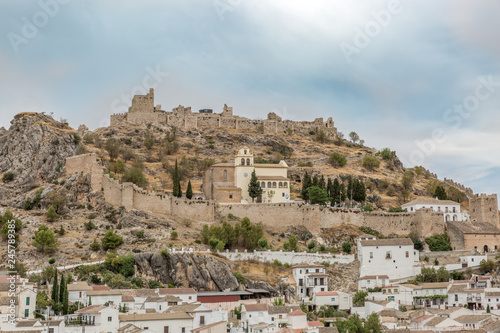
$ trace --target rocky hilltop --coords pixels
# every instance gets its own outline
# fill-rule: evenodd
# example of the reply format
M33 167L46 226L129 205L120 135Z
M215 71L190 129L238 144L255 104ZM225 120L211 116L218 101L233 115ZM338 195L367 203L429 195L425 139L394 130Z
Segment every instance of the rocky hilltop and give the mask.
M270 291L272 295L293 293L284 279L290 275L290 270L279 266L232 262L206 254L208 246L200 241L204 222L186 219L182 216L163 216L135 210L127 210L106 203L100 191L92 192L90 176L83 173L69 175L64 173L64 162L67 157L90 152L97 154L109 174L119 182L132 169L141 169L147 182L142 185L145 189L171 191L173 165L178 161L183 193L190 179L195 193L201 193L202 174L212 163L232 161L235 153L243 144L252 147L260 164L285 159L289 165L289 177L292 181L291 193L296 199L300 194L301 180L304 173L344 180L351 176L363 181L368 195L378 194L381 198L373 208L385 210L402 204L402 178L405 172L411 172L415 179L410 188L410 197L426 196L433 185L444 184L448 190L452 188L423 168L405 169L394 152L391 159L384 160L378 151L362 144L339 139L331 141L315 133L265 133L258 131L227 129L199 129L183 130L172 127L143 127L131 125L102 128L90 132L84 125L77 131L45 114L22 113L15 116L8 130L0 129L0 215L8 209L24 223L19 232L18 260L29 270L41 269L48 265L48 259L54 257L59 266L105 259L107 252L101 249L91 250L91 244L95 241L100 243L108 229L113 229L124 241L115 251L117 255L135 254L138 272L145 277L180 286L188 286L203 290L235 290L244 286L234 277L233 272L243 272L246 280L245 287L262 288ZM292 234L298 236L298 250L307 250L309 242L313 241L332 252L337 252L343 242L352 242L360 233L359 228L354 226L322 231L321 235L312 236L305 226L301 229L291 227L278 229L269 224L264 226L263 235L268 241L271 249L282 249L284 241ZM34 235L42 224L55 231L59 247L54 253L42 253L33 246ZM342 276L351 276L353 281L357 273L355 266L338 266L328 268L336 287L353 288ZM380 161L380 168L369 170L362 165L364 156L373 156ZM159 253L171 247L193 249L195 253L163 255ZM329 158L334 152L346 156L346 166L333 166ZM50 205L56 208L57 217L49 220L46 215ZM210 225L221 226L230 216L221 216Z
M12 175L12 180L0 187L0 198L4 199L32 188L38 184L50 183L62 173L66 157L75 155L81 141L76 131L66 124L56 121L50 116L39 113L21 113L15 116L8 131L0 129L0 173Z

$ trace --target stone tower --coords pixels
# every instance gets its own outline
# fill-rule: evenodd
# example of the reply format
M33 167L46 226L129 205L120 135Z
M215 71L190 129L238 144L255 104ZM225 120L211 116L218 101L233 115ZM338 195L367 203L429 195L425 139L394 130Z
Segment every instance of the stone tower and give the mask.
M499 218L498 205L497 195L495 194L488 195L484 194L476 195L469 200L469 205L471 221L488 222L500 228Z

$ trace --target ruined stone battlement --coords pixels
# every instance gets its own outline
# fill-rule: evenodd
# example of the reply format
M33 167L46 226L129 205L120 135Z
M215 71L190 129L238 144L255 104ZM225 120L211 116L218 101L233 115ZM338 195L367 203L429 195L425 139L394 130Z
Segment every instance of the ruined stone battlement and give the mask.
M175 126L182 129L215 128L241 129L258 130L266 133L291 132L305 133L323 131L329 138L334 139L337 137L337 130L331 117L326 122L321 118L317 118L313 121L298 121L284 120L279 116L273 112L268 114L267 119L261 120L253 120L248 118L237 116L233 114L233 108L226 105L225 104L221 113L201 112L198 113L192 112L191 107L180 106L173 108L171 112L161 110L161 106L154 106L154 91L152 87L147 95L135 95L132 100L132 104L127 113L111 115L110 122L111 126L116 126L128 124L137 125Z

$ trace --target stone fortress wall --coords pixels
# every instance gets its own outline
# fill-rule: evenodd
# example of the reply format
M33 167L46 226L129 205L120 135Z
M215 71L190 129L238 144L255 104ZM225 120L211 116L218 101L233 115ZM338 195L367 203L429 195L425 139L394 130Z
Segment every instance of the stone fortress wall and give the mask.
M361 212L357 210L345 210L298 203L248 204L220 204L215 201L205 200L192 200L175 198L170 194L163 191L148 191L129 183L121 183L104 173L104 169L101 162L95 154L86 154L67 158L65 168L66 174L87 173L91 175L92 191L102 191L105 201L115 206L122 206L129 210L134 209L162 215L171 215L203 222L215 222L231 213L241 218L247 216L254 223L261 222L265 225L286 228L290 226L306 226L309 231L315 234L319 234L322 228L336 227L346 223L362 226L366 226L382 232L387 235L392 234L400 236L407 235L413 231L422 236L445 232L445 226L442 212L433 212L430 208L411 213Z
M313 121L298 121L284 120L273 112L269 113L267 119L263 120L254 120L239 116L233 115L233 108L225 105L221 113L193 113L190 107L185 107L180 105L169 112L161 110L161 105L154 106L154 91L152 87L147 95L136 95L133 97L132 104L127 113L111 115L110 122L111 126L117 126L126 124L139 125L173 126L183 129L212 128L244 129L255 130L262 130L266 133L274 133L290 131L308 134L311 131L317 132L321 130L329 137L333 139L337 137L337 130L331 117L325 122L321 118L317 118Z
M499 216L497 195L495 194L490 195L484 194L477 194L469 200L469 214L472 221L484 222L488 222L500 229L500 221Z

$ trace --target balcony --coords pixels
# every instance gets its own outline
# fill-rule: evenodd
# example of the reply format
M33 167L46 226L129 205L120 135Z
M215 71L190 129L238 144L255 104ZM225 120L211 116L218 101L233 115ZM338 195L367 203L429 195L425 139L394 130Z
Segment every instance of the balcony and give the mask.
M83 317L80 315L69 315L71 316L66 316L65 321L65 325L68 326L94 326L95 324L95 317Z
M392 259L392 256L389 254L387 254L385 258L386 259Z

